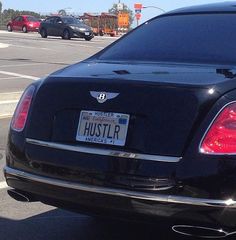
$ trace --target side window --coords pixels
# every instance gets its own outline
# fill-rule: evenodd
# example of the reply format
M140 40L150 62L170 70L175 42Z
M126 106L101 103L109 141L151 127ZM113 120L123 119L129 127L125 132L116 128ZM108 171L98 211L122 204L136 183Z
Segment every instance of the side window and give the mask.
M53 17L50 19L50 23L53 24L57 23L56 22L56 18L54 17Z
M48 23L50 22L50 18L46 18L48 19L44 19L46 20L43 22Z
M52 17L52 18L49 19L49 23L54 24L55 20L56 19Z
M22 22L23 21L23 17L19 17L19 20L17 21Z
M46 23L50 23L51 19L52 18L47 18L43 21Z
M15 21L19 21L19 18L21 17L17 17L13 20Z
M58 24L60 22L62 22L61 17L60 19L59 17L55 19L55 23Z
M63 18L63 23L68 24L68 22L67 18Z

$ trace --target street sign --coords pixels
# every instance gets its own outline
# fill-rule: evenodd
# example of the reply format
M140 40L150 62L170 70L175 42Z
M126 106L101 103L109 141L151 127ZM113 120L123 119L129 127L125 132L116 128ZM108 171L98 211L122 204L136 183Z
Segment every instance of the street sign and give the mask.
M140 20L141 16L141 14L139 13L137 13L135 14L136 20Z
M143 7L141 3L135 3L134 6L135 11L135 15L137 22L137 27L139 25L139 21L141 18L141 11Z
M118 27L120 28L125 27L129 27L129 13L124 13L120 12L118 15Z
M135 9L135 13L141 13L141 9Z
M134 6L135 11L137 9L142 9L142 4L140 3L135 3Z

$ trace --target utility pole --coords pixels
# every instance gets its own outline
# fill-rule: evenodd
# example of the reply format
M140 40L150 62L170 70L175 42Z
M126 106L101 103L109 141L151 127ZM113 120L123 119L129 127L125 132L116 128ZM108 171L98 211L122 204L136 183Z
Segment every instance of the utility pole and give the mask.
M159 10L163 12L164 14L165 12L165 10L159 7L155 6L144 6L141 8L145 9L150 8L154 8Z

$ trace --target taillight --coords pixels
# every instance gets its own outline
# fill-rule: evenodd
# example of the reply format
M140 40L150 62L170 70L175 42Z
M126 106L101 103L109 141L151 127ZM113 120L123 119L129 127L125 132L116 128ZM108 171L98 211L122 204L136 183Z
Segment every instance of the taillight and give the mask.
M228 105L218 114L218 115L213 122L205 136L201 144L200 149L202 153L211 154L235 154L236 156L236 103L232 103Z
M30 87L26 89L26 90L22 96L15 111L14 115L12 119L11 126L12 129L17 131L21 131L24 129L25 125L28 115L29 110L34 92L35 90L35 88L32 84Z

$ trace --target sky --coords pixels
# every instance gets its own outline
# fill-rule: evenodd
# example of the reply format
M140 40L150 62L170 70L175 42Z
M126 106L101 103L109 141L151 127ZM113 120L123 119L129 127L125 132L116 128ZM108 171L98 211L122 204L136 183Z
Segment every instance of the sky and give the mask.
M106 12L110 9L113 3L118 3L118 0L68 0L64 1L56 0L44 0L40 1L28 0L0 0L3 5L3 9L11 8L17 10L28 10L47 14L52 12L56 12L61 9L65 9L69 12L73 12L81 14L85 12L95 13ZM132 0L121 0L121 4L122 3L126 4L131 10L134 10L134 3L141 3L145 6L155 6L167 11L187 6L197 5L209 3L220 2L224 2L221 0L170 0L142 0L138 1ZM142 10L142 16L140 22L141 23L153 17L162 13L163 12L155 8L146 8Z

